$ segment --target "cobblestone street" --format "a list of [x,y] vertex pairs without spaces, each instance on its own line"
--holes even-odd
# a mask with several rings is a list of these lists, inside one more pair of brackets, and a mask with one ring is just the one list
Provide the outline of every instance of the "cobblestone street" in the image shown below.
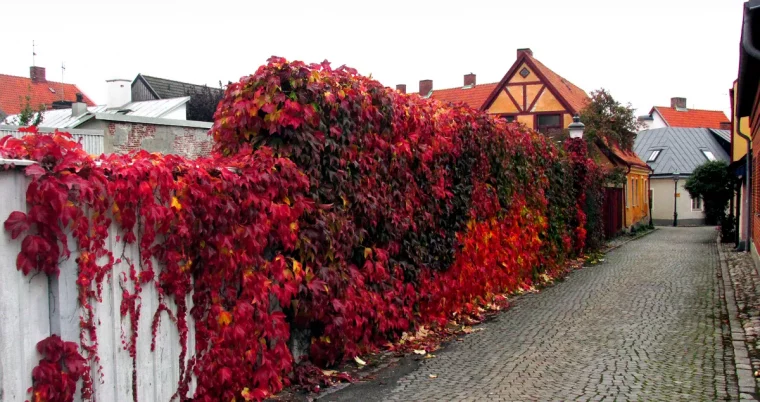
[[362,384],[356,384],[334,394],[325,396],[324,400],[392,400],[397,401],[492,400],[514,401],[527,400],[705,400],[738,400],[739,396],[729,332],[717,274],[720,269],[714,228],[665,228],[609,252],[604,263],[577,271],[556,286],[519,298],[510,310],[481,326],[484,330],[469,335],[437,352],[437,358],[424,360],[417,369],[382,387],[362,390]]

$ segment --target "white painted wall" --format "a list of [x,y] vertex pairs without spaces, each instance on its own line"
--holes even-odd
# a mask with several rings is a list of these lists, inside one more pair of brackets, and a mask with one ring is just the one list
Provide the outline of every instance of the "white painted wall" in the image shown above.
[[648,129],[654,129],[667,127],[669,126],[662,117],[655,109],[652,113],[653,120],[649,122],[648,127],[649,125]]
[[[43,274],[27,277],[15,269],[15,263],[23,236],[13,241],[7,231],[0,229],[0,283],[4,289],[0,293],[0,401],[22,401],[28,399],[27,389],[32,386],[31,374],[41,357],[35,350],[36,343],[52,334],[59,334],[63,340],[79,342],[79,316],[81,312],[77,302],[76,277],[76,263],[77,253],[73,251],[70,259],[61,264],[61,275],[57,278],[48,278]],[[111,276],[105,279],[103,286],[102,302],[94,304],[97,317],[98,354],[103,375],[98,375],[98,366],[92,368],[94,383],[95,399],[101,401],[133,401],[132,378],[132,361],[122,344],[122,336],[129,337],[130,320],[121,316],[119,311],[122,298],[120,274],[128,271],[128,265],[124,262],[115,267]],[[157,334],[155,352],[151,351],[151,324],[158,302],[156,288],[149,284],[141,292],[142,311],[140,318],[137,345],[137,363],[138,401],[168,401],[176,390],[179,377],[179,358],[180,348],[178,331],[166,313],[162,313],[162,320]],[[25,194],[28,181],[22,170],[0,171],[0,191],[6,196],[0,206],[0,220],[4,221],[11,212],[18,210],[26,212]],[[189,326],[188,361],[195,349],[193,320],[188,315]],[[124,255],[137,259],[137,246],[127,246]],[[109,234],[108,244],[116,246],[115,238],[119,231],[112,229]],[[176,305],[168,300],[169,307],[176,316]],[[188,312],[192,305],[192,298],[188,296]],[[81,380],[77,389],[81,392]],[[75,400],[82,400],[78,394]]]
[[183,120],[187,120],[186,114],[186,104],[183,104],[174,110],[159,117],[169,119]]
[[[652,216],[654,220],[668,220],[672,223],[674,211],[674,182],[672,178],[651,178],[651,185],[653,202],[652,203]],[[678,197],[677,206],[678,220],[704,220],[704,213],[702,210],[692,210],[692,200],[689,194],[683,187],[686,182],[686,177],[681,177],[678,182],[678,191],[681,197]]]

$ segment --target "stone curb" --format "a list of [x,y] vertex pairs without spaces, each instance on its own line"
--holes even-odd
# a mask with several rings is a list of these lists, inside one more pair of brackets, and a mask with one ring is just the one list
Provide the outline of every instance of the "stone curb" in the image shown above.
[[740,395],[740,400],[747,400],[758,401],[757,396],[756,383],[748,353],[747,347],[745,343],[745,334],[742,326],[739,321],[737,304],[725,253],[722,250],[720,246],[720,238],[716,242],[719,255],[721,274],[720,280],[724,288],[725,299],[729,320],[732,342],[734,353],[734,360],[738,382]]

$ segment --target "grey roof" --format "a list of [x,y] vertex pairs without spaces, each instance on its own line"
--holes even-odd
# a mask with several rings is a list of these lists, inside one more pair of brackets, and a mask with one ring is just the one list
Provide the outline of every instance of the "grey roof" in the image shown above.
[[135,80],[142,79],[153,93],[160,99],[180,97],[208,88],[213,92],[221,94],[223,90],[219,88],[210,87],[182,82],[139,74]]
[[710,130],[711,132],[719,137],[723,140],[729,143],[731,142],[731,137],[730,132],[729,130],[711,129]]
[[[702,151],[710,151],[716,159],[729,162],[729,156],[726,148],[717,140],[723,136],[722,130],[714,130],[703,128],[688,128],[669,127],[649,130],[644,130],[638,133],[634,145],[634,152],[653,169],[653,175],[669,175],[677,171],[681,174],[691,174],[695,168],[709,161]],[[646,162],[655,150],[661,150],[655,161],[651,162]]]
[[[54,128],[75,128],[96,115],[105,114],[111,114],[126,115],[138,117],[142,117],[161,118],[185,104],[190,100],[190,97],[175,98],[147,101],[141,101],[131,102],[123,106],[116,108],[108,108],[104,105],[87,107],[87,113],[77,116],[72,116],[72,109],[60,109],[50,110],[43,112],[43,119],[39,126]],[[6,120],[11,121],[14,116],[9,116]]]

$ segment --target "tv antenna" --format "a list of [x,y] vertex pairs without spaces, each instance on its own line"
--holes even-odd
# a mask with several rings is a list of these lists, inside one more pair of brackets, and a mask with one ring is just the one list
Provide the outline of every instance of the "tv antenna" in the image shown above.
[[62,76],[61,81],[61,100],[65,100],[65,96],[64,92],[65,88],[64,83],[64,75],[66,67],[65,66],[64,62],[62,62],[61,65]]
[[36,59],[36,46],[34,40],[33,41],[33,61],[32,65],[35,66],[36,66],[35,57]]

